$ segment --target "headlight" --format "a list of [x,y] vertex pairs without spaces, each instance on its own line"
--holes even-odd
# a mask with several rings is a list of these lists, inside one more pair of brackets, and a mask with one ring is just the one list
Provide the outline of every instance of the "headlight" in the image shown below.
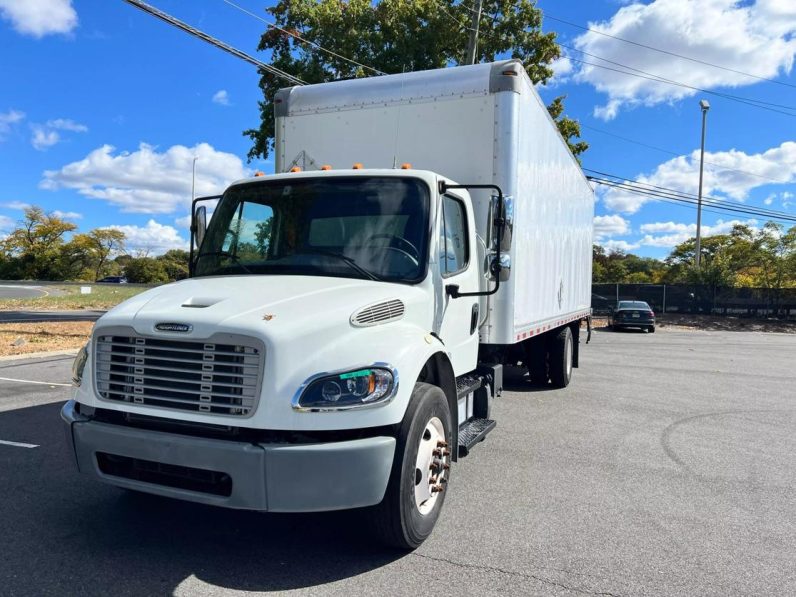
[[293,404],[297,410],[338,410],[369,406],[388,402],[394,395],[397,388],[397,375],[389,368],[374,366],[331,375],[325,375],[308,380],[303,386]]
[[79,387],[81,385],[83,374],[88,359],[89,349],[88,351],[89,343],[86,343],[79,351],[72,365],[72,381],[74,385]]

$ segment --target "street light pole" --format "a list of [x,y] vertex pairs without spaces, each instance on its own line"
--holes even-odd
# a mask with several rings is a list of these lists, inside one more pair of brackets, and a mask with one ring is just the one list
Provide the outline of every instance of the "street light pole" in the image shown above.
[[195,198],[195,181],[196,163],[198,159],[198,157],[194,157],[193,159],[192,168],[192,186],[191,197],[192,203]]
[[701,263],[701,223],[702,201],[703,177],[704,153],[705,142],[706,120],[707,113],[710,108],[709,102],[704,99],[700,101],[700,106],[702,113],[701,148],[700,159],[699,180],[698,197],[697,223],[696,236],[695,261],[696,268],[699,268]]
[[481,14],[482,10],[482,0],[477,0],[475,4],[475,9],[471,9],[472,13],[470,33],[467,48],[465,54],[465,59],[464,63],[470,65],[475,64],[476,59],[477,47]]

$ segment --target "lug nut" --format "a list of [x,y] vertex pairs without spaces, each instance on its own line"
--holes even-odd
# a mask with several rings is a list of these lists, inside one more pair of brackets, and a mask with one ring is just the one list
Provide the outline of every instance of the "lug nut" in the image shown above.
[[432,455],[436,457],[440,457],[444,454],[443,453],[442,449],[438,448],[434,450],[433,449]]
[[445,448],[448,446],[447,442],[441,440],[437,442],[437,447],[444,448]]
[[431,487],[431,492],[434,493],[442,492],[444,489],[445,488],[441,485],[435,485]]
[[437,484],[437,477],[430,477],[429,480],[429,484],[433,485]]
[[448,470],[450,469],[450,465],[446,463],[444,464],[443,465],[443,470]]

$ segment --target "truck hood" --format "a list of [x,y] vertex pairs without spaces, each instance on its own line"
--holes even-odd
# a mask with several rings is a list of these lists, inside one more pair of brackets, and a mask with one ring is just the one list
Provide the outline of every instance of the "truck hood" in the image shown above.
[[[220,330],[249,335],[266,335],[273,338],[282,334],[293,335],[312,329],[348,323],[352,313],[364,306],[385,300],[400,299],[405,303],[408,317],[412,311],[418,316],[429,308],[426,293],[418,286],[343,278],[308,276],[225,276],[195,278],[155,288],[139,295],[115,307],[99,320],[97,327],[113,325],[132,326],[140,334],[205,338]],[[155,326],[162,323],[185,324],[192,327],[189,332],[159,331]]]

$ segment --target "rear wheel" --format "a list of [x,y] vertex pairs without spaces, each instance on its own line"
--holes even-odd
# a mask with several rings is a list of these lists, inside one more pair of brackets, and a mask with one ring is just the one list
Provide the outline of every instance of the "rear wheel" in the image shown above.
[[655,326],[653,325],[651,326],[649,326],[648,329],[649,333],[654,333],[655,331]]
[[567,386],[571,380],[573,363],[574,343],[572,332],[569,326],[561,329],[551,341],[549,353],[550,374],[550,378],[554,387],[563,388]]
[[450,412],[445,394],[439,387],[424,383],[416,383],[404,419],[399,427],[391,476],[384,498],[380,504],[372,508],[370,515],[374,530],[384,543],[401,549],[410,550],[417,548],[431,534],[444,502],[447,484],[450,474],[452,426]]

